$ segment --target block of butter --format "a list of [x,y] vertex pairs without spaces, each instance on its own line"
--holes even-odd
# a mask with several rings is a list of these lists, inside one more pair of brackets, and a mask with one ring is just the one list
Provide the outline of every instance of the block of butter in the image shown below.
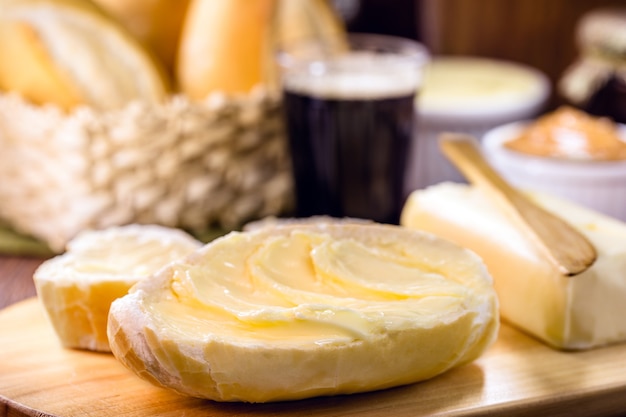
[[626,340],[626,262],[626,224],[570,202],[549,195],[532,193],[528,194],[536,203],[564,219],[584,234],[596,248],[598,255],[596,262],[582,274],[569,278],[561,275],[511,219],[479,189],[468,185],[449,183],[443,183],[411,193],[402,213],[401,224],[407,227],[431,232],[472,250],[482,257],[494,279],[494,284],[499,297],[502,318],[556,348],[571,350],[591,348]]
[[369,224],[313,224],[267,227],[248,232],[233,232],[208,244],[188,257],[176,262],[135,286],[129,294],[113,302],[109,316],[108,331],[112,352],[127,367],[148,381],[187,395],[219,401],[265,402],[369,391],[411,383],[429,378],[477,358],[494,341],[499,324],[497,301],[491,278],[479,257],[465,249],[432,235],[396,226]]
[[112,301],[126,294],[132,286],[168,263],[186,255],[203,244],[181,230],[161,226],[134,224],[100,230],[88,230],[81,233],[68,243],[66,252],[42,263],[33,275],[38,296],[63,347],[110,352],[106,331],[109,307]]

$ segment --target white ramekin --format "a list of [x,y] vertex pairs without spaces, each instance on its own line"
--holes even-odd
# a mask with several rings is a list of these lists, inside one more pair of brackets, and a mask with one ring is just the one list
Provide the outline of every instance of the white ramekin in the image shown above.
[[501,124],[535,117],[543,110],[551,91],[551,86],[547,77],[536,69],[513,62],[483,58],[463,56],[437,56],[426,67],[424,83],[416,99],[417,127],[407,173],[407,192],[444,181],[466,182],[461,174],[441,153],[438,146],[438,137],[443,132],[457,132],[469,134],[478,138],[482,137],[485,132]]
[[[626,161],[595,161],[567,160],[528,155],[510,150],[503,146],[505,142],[518,136],[531,121],[522,121],[502,125],[487,132],[482,139],[482,148],[486,158],[496,170],[512,185],[524,190],[545,192],[574,202],[626,222]],[[626,125],[618,125],[620,137],[626,142]]]

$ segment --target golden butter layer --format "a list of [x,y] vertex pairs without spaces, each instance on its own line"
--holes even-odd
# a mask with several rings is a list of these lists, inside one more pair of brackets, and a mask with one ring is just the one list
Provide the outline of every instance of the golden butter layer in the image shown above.
[[[217,330],[236,339],[267,340],[288,336],[287,344],[301,339],[315,341],[336,338],[341,341],[359,339],[361,335],[393,328],[402,328],[413,320],[430,326],[445,316],[461,312],[470,290],[444,269],[432,266],[436,259],[417,259],[404,252],[402,245],[393,243],[386,247],[370,247],[351,239],[334,239],[329,235],[296,230],[292,235],[275,237],[262,242],[247,240],[245,236],[232,237],[222,250],[223,257],[214,257],[196,265],[178,264],[174,269],[169,291],[171,295],[150,305],[150,312],[184,332],[200,326],[205,331]],[[181,314],[182,310],[188,311],[191,306],[194,314]]]

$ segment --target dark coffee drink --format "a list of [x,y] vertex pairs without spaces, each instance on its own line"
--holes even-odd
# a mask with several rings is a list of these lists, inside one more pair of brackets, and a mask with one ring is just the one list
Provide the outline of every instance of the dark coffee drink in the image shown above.
[[420,44],[406,39],[376,35],[360,35],[350,34],[350,49],[327,49],[315,44],[307,44],[281,56],[284,105],[294,172],[297,216],[329,215],[336,217],[351,217],[373,220],[377,222],[397,224],[404,201],[404,177],[413,135],[415,112],[414,108],[415,96],[421,83],[423,67],[427,60],[427,53]]
[[414,94],[410,92],[401,96],[369,99],[361,98],[324,98],[287,90],[284,95],[288,130],[294,170],[298,216],[306,216],[324,214],[338,217],[349,216],[389,223],[397,223],[403,203],[405,169],[412,135]]

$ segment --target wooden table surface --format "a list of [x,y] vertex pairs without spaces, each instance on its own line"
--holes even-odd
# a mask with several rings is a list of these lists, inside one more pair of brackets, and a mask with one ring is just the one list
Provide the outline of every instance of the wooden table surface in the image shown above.
[[36,294],[32,276],[37,267],[45,260],[44,258],[20,256],[0,255],[0,310],[16,302],[32,297]]

